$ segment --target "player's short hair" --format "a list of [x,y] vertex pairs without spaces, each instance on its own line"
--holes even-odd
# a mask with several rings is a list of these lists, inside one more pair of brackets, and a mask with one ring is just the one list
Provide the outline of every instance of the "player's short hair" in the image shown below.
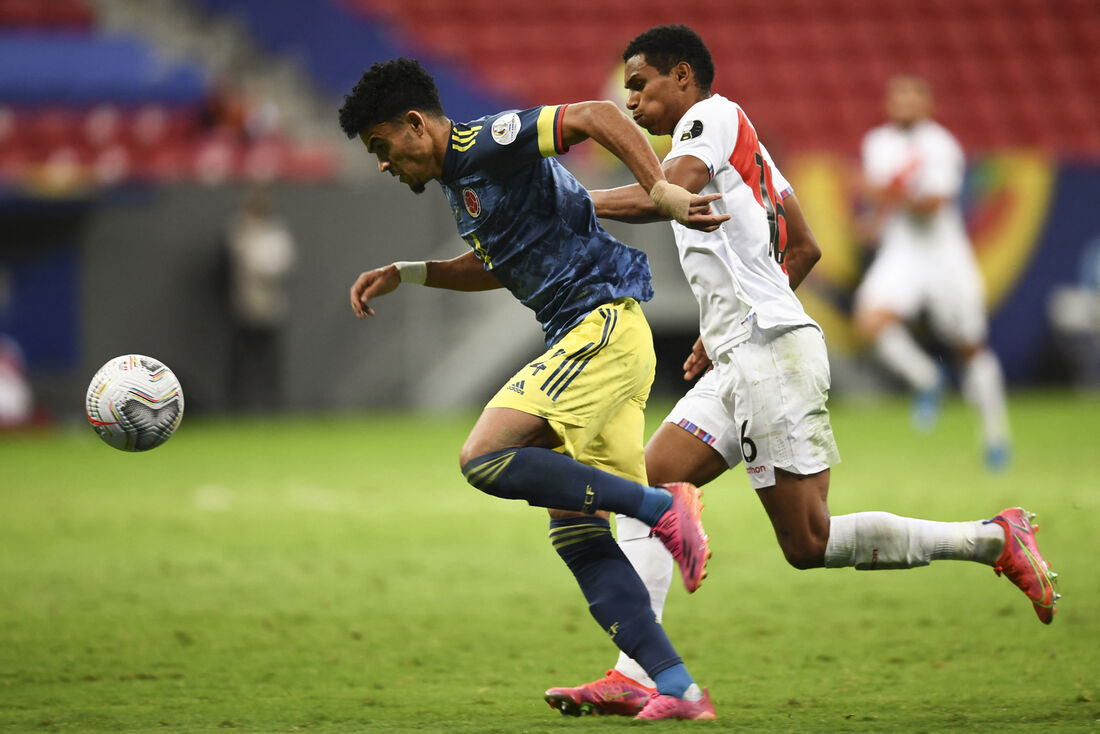
[[354,138],[361,132],[380,123],[399,119],[409,111],[414,110],[434,116],[444,116],[437,88],[432,77],[416,59],[397,58],[373,64],[361,77],[350,94],[346,95],[339,111],[339,120],[342,129],[349,138]]
[[664,25],[650,28],[633,39],[624,50],[622,58],[626,61],[638,54],[644,55],[646,62],[654,67],[662,74],[668,74],[672,67],[681,62],[686,62],[694,72],[696,84],[702,91],[709,91],[714,78],[714,64],[709,50],[699,35],[692,29],[684,25]]

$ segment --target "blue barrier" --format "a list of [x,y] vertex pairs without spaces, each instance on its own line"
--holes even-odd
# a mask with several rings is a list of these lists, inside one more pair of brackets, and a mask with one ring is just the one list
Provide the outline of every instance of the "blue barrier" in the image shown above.
[[132,103],[150,102],[173,103],[197,102],[205,96],[207,84],[204,73],[195,65],[163,62],[148,45],[135,38],[122,35],[91,35],[67,33],[33,34],[2,33],[0,37],[0,102],[19,104],[54,104],[79,105],[99,102]]

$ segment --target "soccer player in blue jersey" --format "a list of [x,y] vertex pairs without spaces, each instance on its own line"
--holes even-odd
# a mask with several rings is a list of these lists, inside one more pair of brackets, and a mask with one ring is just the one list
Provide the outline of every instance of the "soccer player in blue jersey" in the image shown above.
[[695,196],[666,182],[656,156],[640,131],[612,102],[587,102],[503,112],[466,123],[454,123],[444,114],[432,76],[415,60],[397,59],[373,65],[361,78],[340,109],[340,124],[349,138],[359,137],[380,167],[419,194],[432,179],[440,183],[470,251],[449,261],[399,262],[362,273],[351,288],[351,306],[359,318],[375,314],[369,302],[405,283],[472,291],[505,287],[534,312],[544,329],[547,351],[521,368],[489,402],[461,449],[460,462],[465,478],[482,492],[550,509],[550,541],[577,579],[594,617],[622,651],[635,659],[656,682],[656,693],[639,704],[637,719],[713,719],[709,694],[695,683],[653,614],[647,589],[611,535],[608,514],[615,511],[644,522],[677,559],[686,588],[694,592],[704,576],[709,551],[700,518],[700,492],[688,483],[648,486],[643,447],[644,409],[654,374],[655,359],[650,330],[638,303],[653,296],[646,255],[614,239],[598,224],[590,195],[553,157],[589,137],[623,160],[663,213],[688,226],[712,230],[726,218],[709,213],[709,197]]

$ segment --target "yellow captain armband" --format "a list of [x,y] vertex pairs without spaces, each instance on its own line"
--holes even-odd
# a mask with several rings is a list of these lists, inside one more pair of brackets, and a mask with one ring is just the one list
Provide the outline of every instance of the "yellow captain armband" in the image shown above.
[[549,105],[542,108],[537,119],[537,136],[540,153],[543,157],[550,157],[567,152],[570,148],[565,145],[562,136],[562,119],[565,109],[569,105]]

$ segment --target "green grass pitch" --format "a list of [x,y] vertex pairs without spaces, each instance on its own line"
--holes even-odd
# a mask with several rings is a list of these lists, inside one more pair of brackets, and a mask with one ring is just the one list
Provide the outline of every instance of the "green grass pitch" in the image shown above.
[[[547,543],[544,511],[482,495],[462,482],[457,455],[473,415],[412,419],[396,415],[262,421],[185,418],[177,437],[149,454],[127,455],[104,446],[89,428],[0,436],[0,732],[553,732],[619,730],[636,725],[624,718],[562,718],[541,700],[543,689],[597,678],[614,662],[615,650],[590,617],[575,583]],[[904,403],[834,403],[834,425],[844,460],[832,473],[831,509],[837,514],[874,508],[931,519],[978,519],[1017,503],[1039,514],[1041,549],[1061,576],[1059,613],[1050,628],[1039,624],[1025,596],[986,567],[949,561],[910,571],[794,570],[786,565],[743,471],[732,472],[704,490],[713,552],[708,581],[691,597],[675,582],[666,611],[666,627],[695,677],[712,690],[718,722],[662,722],[662,728],[760,732],[1100,731],[1100,399],[1057,393],[1013,395],[1015,462],[1005,475],[988,476],[979,461],[972,414],[957,402],[949,402],[939,428],[927,437],[910,432]],[[668,407],[654,405],[651,423]]]

